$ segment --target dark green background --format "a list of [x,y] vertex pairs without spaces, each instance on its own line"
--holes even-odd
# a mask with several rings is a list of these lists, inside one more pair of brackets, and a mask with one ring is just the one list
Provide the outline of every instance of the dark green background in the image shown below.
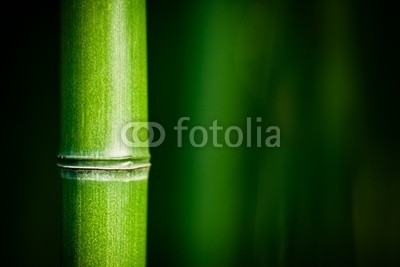
[[[247,1],[243,0],[173,1],[148,1],[149,114],[151,119],[165,126],[167,138],[161,147],[152,149],[152,166],[149,193],[148,266],[398,266],[400,262],[400,215],[398,205],[400,201],[398,102],[398,45],[395,40],[398,30],[394,7],[383,1]],[[56,164],[59,137],[59,1],[16,3],[3,9],[3,48],[6,70],[2,98],[2,124],[4,155],[2,182],[2,219],[6,224],[2,240],[6,255],[15,265],[32,266],[58,266],[60,257],[60,181]],[[278,125],[281,130],[281,148],[212,148],[193,148],[189,146],[187,131],[184,136],[184,148],[177,148],[174,127],[181,116],[191,116],[190,126],[198,125],[209,126],[217,119],[223,126],[234,125],[245,127],[246,117],[262,117],[262,126]]]

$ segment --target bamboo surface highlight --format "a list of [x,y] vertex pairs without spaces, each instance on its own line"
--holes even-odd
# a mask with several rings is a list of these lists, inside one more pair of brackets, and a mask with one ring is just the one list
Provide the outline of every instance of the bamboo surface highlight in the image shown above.
[[62,3],[61,58],[61,140],[59,162],[63,191],[63,230],[62,234],[63,244],[62,261],[64,266],[145,266],[146,240],[147,180],[149,168],[149,153],[147,147],[135,148],[124,144],[121,131],[128,122],[147,122],[147,90],[146,33],[145,0],[102,1],[88,0],[66,0]]

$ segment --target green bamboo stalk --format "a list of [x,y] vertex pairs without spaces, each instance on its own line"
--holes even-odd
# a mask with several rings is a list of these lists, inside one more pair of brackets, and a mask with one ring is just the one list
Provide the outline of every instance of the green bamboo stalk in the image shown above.
[[147,181],[149,167],[149,155],[148,148],[132,148],[122,142],[121,133],[123,126],[132,121],[147,122],[147,84],[145,0],[67,0],[62,2],[61,79],[62,103],[61,114],[61,139],[59,159],[63,191],[62,265],[71,266],[145,266],[146,238]]

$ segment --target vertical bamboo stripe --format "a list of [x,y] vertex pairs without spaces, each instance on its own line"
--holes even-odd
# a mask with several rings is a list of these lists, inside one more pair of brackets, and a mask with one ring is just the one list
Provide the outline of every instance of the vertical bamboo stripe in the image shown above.
[[123,126],[132,121],[147,122],[147,84],[145,0],[62,0],[61,59],[61,137],[59,161],[63,190],[63,260],[63,266],[145,266],[147,191],[147,180],[149,168],[149,153],[147,148],[133,148],[123,143],[121,133]]

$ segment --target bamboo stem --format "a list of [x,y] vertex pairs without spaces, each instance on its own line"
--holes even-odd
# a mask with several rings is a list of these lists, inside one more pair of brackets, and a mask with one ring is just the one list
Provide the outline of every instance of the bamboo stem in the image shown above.
[[61,86],[62,90],[61,129],[61,141],[59,159],[63,190],[63,264],[69,266],[145,266],[147,191],[147,180],[149,168],[149,157],[148,148],[133,148],[123,143],[120,130],[128,123],[134,121],[147,122],[147,82],[145,14],[145,0],[98,1],[94,0],[65,0],[62,4]]

